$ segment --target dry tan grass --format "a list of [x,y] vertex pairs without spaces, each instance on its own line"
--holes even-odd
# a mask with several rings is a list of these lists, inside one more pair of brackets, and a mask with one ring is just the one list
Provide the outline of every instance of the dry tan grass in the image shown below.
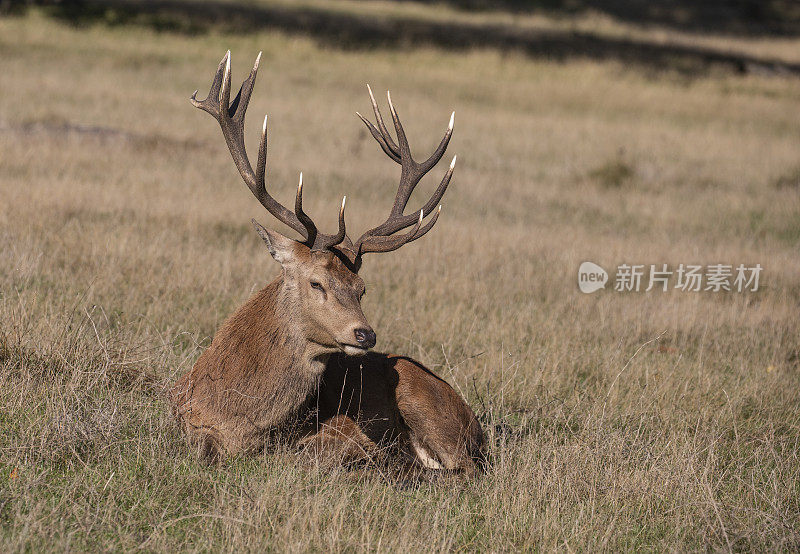
[[[488,51],[335,51],[281,33],[184,37],[127,27],[73,29],[32,14],[0,21],[0,379],[0,535],[5,550],[74,549],[427,550],[678,549],[786,550],[799,548],[800,486],[800,329],[798,325],[800,218],[800,84],[797,80],[721,74],[689,80],[678,75],[645,76],[611,62],[558,64]],[[283,448],[220,468],[199,466],[175,429],[160,392],[192,364],[226,315],[278,272],[247,223],[251,216],[274,226],[240,183],[212,119],[190,107],[187,98],[196,87],[204,93],[218,59],[230,47],[239,78],[263,48],[261,78],[250,108],[253,145],[259,113],[271,113],[270,179],[277,196],[288,202],[299,170],[305,173],[308,210],[332,229],[340,195],[348,194],[349,228],[360,230],[384,216],[396,184],[397,167],[380,152],[352,113],[369,109],[364,83],[391,91],[418,153],[433,148],[455,107],[457,128],[450,149],[460,156],[438,228],[421,242],[365,263],[365,311],[378,332],[380,348],[416,356],[459,389],[481,415],[493,445],[494,465],[485,478],[469,483],[448,480],[406,489],[367,472],[324,472],[304,465]],[[620,263],[761,263],[763,290],[748,294],[578,292],[575,281],[578,264],[588,259],[611,269]],[[627,166],[630,178],[603,182],[601,168]]]

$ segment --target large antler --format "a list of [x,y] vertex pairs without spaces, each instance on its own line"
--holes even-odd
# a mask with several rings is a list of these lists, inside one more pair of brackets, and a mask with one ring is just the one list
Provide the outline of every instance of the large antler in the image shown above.
[[220,62],[206,99],[201,101],[196,99],[197,91],[191,97],[192,104],[212,115],[218,122],[235,164],[243,180],[260,203],[275,217],[302,235],[305,243],[312,249],[319,250],[338,245],[344,241],[346,237],[344,217],[345,199],[343,199],[339,215],[339,232],[333,236],[319,233],[316,226],[302,209],[302,172],[297,190],[294,214],[276,200],[267,192],[265,182],[267,147],[267,117],[264,119],[256,169],[255,173],[247,156],[244,140],[244,129],[245,115],[255,82],[261,56],[260,52],[249,76],[243,83],[235,99],[230,103],[231,78],[230,51],[228,51]]
[[[411,194],[425,174],[433,168],[443,156],[453,132],[454,112],[452,113],[447,131],[436,149],[428,159],[421,163],[414,160],[403,128],[391,100],[391,95],[387,93],[388,101],[397,137],[396,144],[387,129],[370,87],[367,85],[376,119],[377,127],[359,113],[357,113],[386,154],[401,166],[400,184],[389,216],[385,222],[363,234],[355,243],[354,250],[358,256],[370,252],[389,252],[423,236],[435,225],[442,207],[440,205],[428,223],[422,226],[424,217],[432,212],[443,196],[450,182],[456,161],[455,156],[437,189],[421,209],[411,214],[403,215]],[[400,235],[394,234],[413,225],[412,230]]]

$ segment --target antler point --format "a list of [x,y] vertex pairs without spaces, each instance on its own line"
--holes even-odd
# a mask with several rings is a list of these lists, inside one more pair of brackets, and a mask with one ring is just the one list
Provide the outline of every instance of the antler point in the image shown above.
[[455,112],[454,110],[451,114],[449,125],[449,130],[452,130],[454,125],[454,118]]
[[220,103],[220,113],[227,111],[230,91],[231,68],[230,55],[230,49],[226,55],[226,63],[223,80],[221,86],[219,101]]
[[455,154],[452,160],[450,165],[450,169],[453,169],[456,163],[457,158],[457,154],[456,156]]

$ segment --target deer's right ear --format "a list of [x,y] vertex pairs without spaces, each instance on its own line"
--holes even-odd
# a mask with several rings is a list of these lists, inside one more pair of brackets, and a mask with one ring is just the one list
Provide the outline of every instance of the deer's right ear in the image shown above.
[[294,248],[296,242],[274,231],[270,231],[259,224],[256,220],[252,219],[251,221],[256,231],[266,244],[269,251],[273,258],[282,265],[293,259],[295,251]]

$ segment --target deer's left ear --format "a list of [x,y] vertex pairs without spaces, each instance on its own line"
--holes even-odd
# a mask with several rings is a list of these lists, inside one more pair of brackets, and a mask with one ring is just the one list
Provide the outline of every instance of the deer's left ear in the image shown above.
[[295,255],[295,249],[297,242],[284,236],[279,233],[267,229],[253,219],[251,221],[256,231],[266,244],[269,251],[273,258],[282,265],[294,259]]

